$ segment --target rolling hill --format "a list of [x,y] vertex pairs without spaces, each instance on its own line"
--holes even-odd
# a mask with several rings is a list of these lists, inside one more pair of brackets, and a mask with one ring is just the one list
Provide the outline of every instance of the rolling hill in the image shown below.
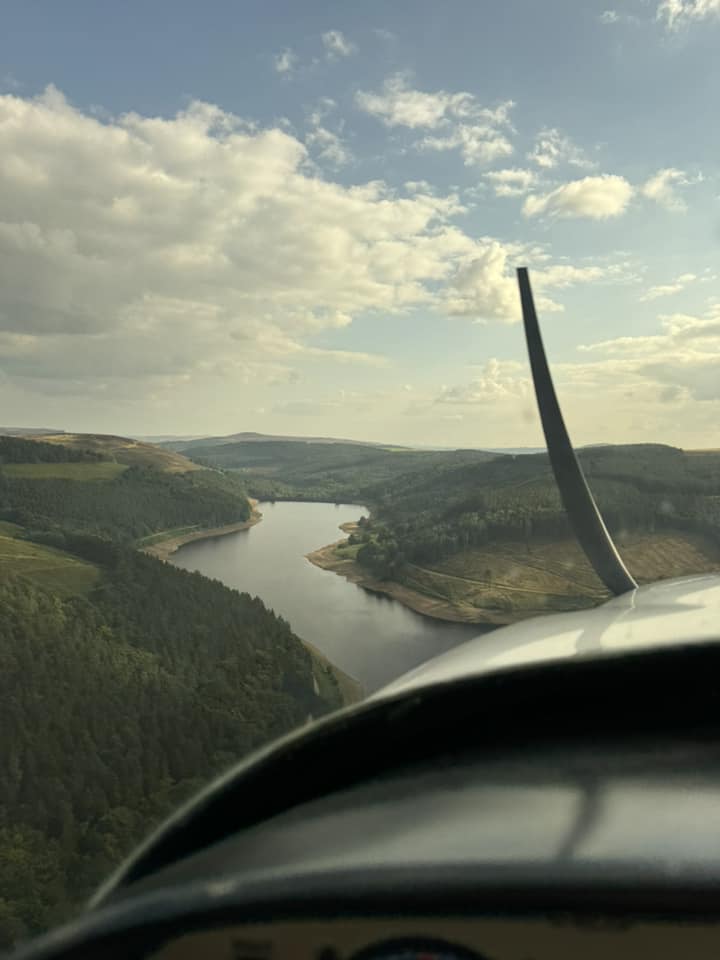
[[52,443],[71,449],[79,449],[95,452],[105,460],[128,466],[147,467],[158,471],[170,473],[183,473],[198,469],[198,465],[179,453],[164,447],[128,438],[108,435],[63,433],[58,435],[43,435],[40,440],[45,443]]
[[261,499],[285,499],[363,502],[377,485],[390,482],[418,471],[456,464],[483,463],[496,456],[479,450],[431,451],[338,441],[292,440],[267,438],[262,441],[246,440],[205,445],[198,442],[185,448],[185,453],[197,463],[236,472],[243,478],[250,494]]
[[204,468],[177,453],[121,437],[77,434],[63,434],[55,437],[29,438],[0,437],[0,520],[9,521],[53,539],[52,545],[61,547],[64,533],[85,533],[132,542],[181,527],[215,527],[247,520],[251,514],[245,487],[239,477]]

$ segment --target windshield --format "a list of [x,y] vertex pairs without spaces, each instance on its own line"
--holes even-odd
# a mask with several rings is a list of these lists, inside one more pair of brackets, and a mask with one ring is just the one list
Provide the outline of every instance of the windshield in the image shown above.
[[208,780],[271,739],[358,700],[437,654],[523,618],[597,606],[610,596],[573,537],[548,461],[525,350],[515,269],[528,266],[559,401],[590,487],[627,568],[639,584],[720,568],[720,323],[717,94],[720,81],[718,0],[500,2],[407,0],[353,4],[289,0],[30,3],[5,0],[0,35],[0,807],[0,945],[6,946],[68,918],[151,828]]

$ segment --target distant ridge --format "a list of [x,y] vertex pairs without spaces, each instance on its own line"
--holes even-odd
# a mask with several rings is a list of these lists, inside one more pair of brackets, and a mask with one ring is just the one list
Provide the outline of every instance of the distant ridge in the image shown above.
[[60,435],[64,433],[64,430],[54,428],[36,427],[4,427],[0,426],[0,435],[11,436],[30,436],[53,435]]
[[232,435],[197,437],[189,441],[183,438],[170,438],[165,442],[169,445],[182,444],[184,448],[192,445],[211,446],[234,443],[290,442],[324,444],[341,444],[368,447],[384,447],[389,445],[376,442],[355,440],[340,438],[313,436],[270,435],[253,432],[239,432]]

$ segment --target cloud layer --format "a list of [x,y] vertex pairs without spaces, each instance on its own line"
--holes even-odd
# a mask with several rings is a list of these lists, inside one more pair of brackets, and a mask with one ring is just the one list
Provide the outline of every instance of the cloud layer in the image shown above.
[[524,216],[532,217],[544,214],[562,218],[573,218],[582,217],[599,220],[609,219],[623,215],[633,194],[633,187],[624,177],[605,174],[598,176],[590,176],[564,184],[545,194],[528,196],[523,207]]
[[[208,103],[195,102],[170,120],[131,114],[104,121],[75,109],[54,87],[35,99],[0,96],[0,331],[4,374],[39,381],[83,380],[103,382],[110,378],[156,378],[166,383],[200,373],[273,381],[291,376],[292,362],[300,358],[376,366],[383,359],[368,351],[326,350],[312,343],[320,333],[341,328],[368,311],[390,314],[419,306],[482,320],[517,320],[512,258],[526,255],[522,248],[488,238],[472,239],[452,222],[464,210],[455,195],[436,196],[421,182],[405,197],[376,182],[347,187],[318,177],[302,142],[279,128],[261,129]],[[312,116],[307,144],[326,159],[340,163],[346,159],[341,139],[322,125],[329,101]],[[565,285],[543,262],[537,276],[539,291]],[[497,108],[495,121],[505,123],[503,108]],[[451,109],[465,110],[463,94]],[[597,279],[586,273],[573,282]],[[547,309],[560,308],[545,296]]]

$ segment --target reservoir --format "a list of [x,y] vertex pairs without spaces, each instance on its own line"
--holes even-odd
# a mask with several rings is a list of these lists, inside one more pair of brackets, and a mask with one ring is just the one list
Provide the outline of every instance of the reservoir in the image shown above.
[[172,564],[224,582],[227,586],[259,596],[267,606],[288,621],[296,634],[319,648],[332,662],[359,681],[368,694],[426,660],[484,632],[488,627],[443,622],[422,616],[383,595],[372,593],[332,572],[320,569],[308,561],[305,555],[344,536],[338,525],[357,520],[368,512],[361,506],[323,503],[280,502],[258,504],[264,519],[246,530],[216,538],[188,543],[170,557]]

